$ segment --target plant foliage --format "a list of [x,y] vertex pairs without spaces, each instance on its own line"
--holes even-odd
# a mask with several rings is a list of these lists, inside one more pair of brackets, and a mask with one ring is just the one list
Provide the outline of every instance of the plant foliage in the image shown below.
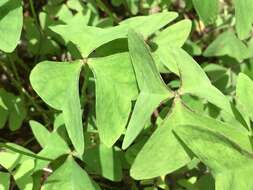
[[253,2],[249,0],[228,0],[224,1],[212,0],[114,0],[110,1],[94,0],[54,0],[42,1],[1,0],[0,6],[0,190],[56,190],[115,190],[122,189],[143,190],[253,190],[253,182],[250,177],[253,170],[252,130],[253,112],[253,40],[252,35],[253,13]]

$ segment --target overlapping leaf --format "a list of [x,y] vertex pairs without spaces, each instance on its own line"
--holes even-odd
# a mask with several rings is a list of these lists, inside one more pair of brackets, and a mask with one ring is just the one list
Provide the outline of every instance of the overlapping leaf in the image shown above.
[[204,56],[208,57],[217,56],[229,56],[234,58],[238,61],[241,61],[249,57],[249,53],[250,53],[248,49],[244,43],[238,39],[232,31],[228,31],[219,35],[207,48],[204,52]]
[[73,63],[63,62],[61,63],[46,61],[42,62],[35,66],[31,73],[30,78],[31,83],[34,89],[40,96],[44,101],[55,109],[62,110],[64,119],[69,136],[75,148],[80,155],[82,155],[84,148],[83,126],[82,125],[81,109],[79,97],[79,74],[82,66],[81,62],[77,61]]
[[[221,190],[253,189],[253,183],[248,176],[249,176],[252,170],[253,166],[253,156],[235,143],[222,134],[217,131],[215,132],[201,126],[184,125],[182,126],[178,126],[175,130],[176,132],[183,141],[193,152],[198,158],[208,166],[215,177],[216,181],[216,189]],[[208,152],[206,149],[208,146]]]
[[253,88],[253,81],[246,75],[242,73],[240,73],[237,80],[236,93],[238,100],[241,105],[243,110],[247,113],[247,115],[251,117],[252,120],[253,118],[253,98],[252,94]]
[[93,190],[99,190],[100,188],[90,179],[88,175],[75,161],[72,157],[68,157],[66,161],[55,171],[54,171],[52,175],[49,176],[45,182],[42,187],[43,190],[51,190],[55,189],[68,190],[72,189],[75,190],[82,190],[86,189]]
[[[43,157],[53,160],[65,154],[69,154],[70,150],[67,144],[60,136],[57,132],[58,131],[50,132],[44,127],[44,126],[39,123],[35,121],[30,121],[30,125],[34,135],[36,139],[39,143],[41,145],[42,149],[37,155]],[[49,160],[37,160],[36,165],[36,170],[40,170],[41,169],[49,164]]]
[[180,21],[168,27],[159,33],[157,35],[152,41],[156,49],[153,53],[154,59],[158,67],[160,72],[167,72],[168,68],[171,72],[178,74],[178,70],[176,65],[175,65],[173,61],[173,57],[170,53],[168,47],[182,47],[188,37],[189,34],[191,30],[191,21],[186,19],[181,21]]
[[15,150],[23,151],[29,154],[33,155],[34,154],[30,151],[20,146],[13,144],[5,144],[11,149],[4,149],[4,151],[0,152],[0,165],[2,165],[13,177],[18,188],[26,190],[32,190],[33,188],[33,179],[31,175],[32,175],[34,169],[35,161],[33,157],[25,155]]
[[[187,153],[185,148],[180,142],[177,137],[173,133],[173,129],[177,130],[177,125],[202,125],[204,130],[209,130],[215,133],[218,132],[233,142],[238,144],[242,147],[249,152],[252,152],[251,144],[249,138],[247,130],[242,128],[235,128],[237,127],[230,124],[226,124],[206,116],[201,115],[191,111],[187,108],[177,99],[171,113],[162,124],[154,133],[138,154],[134,162],[130,171],[133,178],[138,179],[144,179],[151,178],[169,173],[174,171],[187,164],[191,159]],[[148,166],[152,164],[152,167],[148,167]]]
[[88,60],[88,63],[93,72],[95,77],[96,87],[96,124],[98,128],[100,137],[103,143],[108,146],[112,146],[120,136],[124,130],[125,126],[126,126],[131,109],[131,101],[135,99],[137,95],[138,91],[135,77],[133,69],[131,63],[130,58],[128,53],[120,53],[109,56],[100,58],[93,58]]
[[[137,31],[141,33],[146,37],[155,32],[176,18],[177,14],[173,12],[167,12],[163,13],[160,13],[148,16],[140,16],[128,19],[121,22],[119,26],[103,29],[101,28],[75,24],[71,25],[71,23],[67,25],[59,25],[51,27],[50,28],[64,39],[66,43],[71,42],[75,44],[83,57],[86,58],[92,52],[97,48],[104,44],[116,39],[123,38],[127,38],[127,33],[129,28],[136,28]],[[148,27],[139,27],[144,24]]]
[[83,159],[89,170],[103,176],[104,177],[110,180],[115,181],[119,181],[122,179],[122,175],[121,156],[119,151],[118,151],[113,147],[109,148],[102,144],[97,146],[88,149],[84,152]]
[[0,128],[4,127],[5,124],[8,119],[9,129],[12,131],[18,130],[21,126],[26,116],[27,112],[24,102],[21,98],[0,88],[0,102],[1,100],[0,109],[0,115],[1,113],[0,121]]
[[185,42],[187,39],[191,31],[191,21],[187,19],[183,20],[182,20],[166,28],[159,33],[158,34],[158,35],[153,38],[152,40],[158,47],[159,50],[160,46],[166,46],[170,45],[171,46],[182,47]]
[[189,55],[183,50],[179,48],[171,48],[171,50],[175,63],[177,64],[180,75],[181,81],[181,86],[180,93],[183,94],[189,93],[206,99],[210,102],[214,104],[222,109],[231,115],[233,115],[233,112],[231,108],[230,103],[227,97],[220,92],[217,88],[212,85],[205,73],[199,65],[193,59],[190,55]]
[[41,146],[41,147],[45,147],[48,142],[48,141],[50,138],[50,133],[43,125],[38,122],[34,121],[30,121],[29,123],[33,133],[38,142]]
[[[135,72],[138,84],[140,90],[140,94],[137,99],[133,112],[133,113],[128,126],[123,143],[123,149],[127,148],[141,131],[145,124],[152,114],[162,101],[173,96],[173,93],[168,89],[166,85],[162,80],[161,76],[157,70],[150,52],[149,51],[148,47],[140,35],[132,30],[130,30],[128,34],[128,41],[129,51],[132,62]],[[143,111],[143,106],[145,108]]]

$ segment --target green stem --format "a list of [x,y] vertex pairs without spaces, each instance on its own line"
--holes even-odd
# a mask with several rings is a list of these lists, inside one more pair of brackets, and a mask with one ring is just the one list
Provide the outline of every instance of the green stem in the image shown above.
[[34,5],[33,0],[29,0],[29,4],[34,20],[35,20],[35,24],[39,32],[40,33],[39,38],[38,40],[39,44],[38,52],[34,60],[34,63],[37,63],[38,60],[40,55],[39,54],[40,50],[41,51],[42,44],[42,40],[43,32],[38,19],[35,9]]
[[116,15],[116,14],[109,10],[109,9],[102,0],[96,0],[98,7],[103,11],[108,14],[109,17],[113,20],[114,20],[114,22],[118,24],[120,20]]
[[35,22],[39,23],[38,22],[38,21],[36,13],[33,2],[33,0],[29,0],[29,3],[30,7],[33,17],[35,20]]

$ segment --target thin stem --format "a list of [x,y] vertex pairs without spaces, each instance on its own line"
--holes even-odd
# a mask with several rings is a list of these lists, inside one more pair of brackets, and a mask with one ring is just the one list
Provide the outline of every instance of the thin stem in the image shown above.
[[112,10],[111,12],[107,6],[106,6],[104,2],[100,0],[96,0],[98,7],[103,11],[108,14],[109,17],[113,20],[114,20],[114,22],[118,24],[120,20],[116,15],[115,13],[112,13]]
[[36,12],[34,7],[33,0],[29,0],[29,3],[30,7],[33,17],[38,24],[38,22]]
[[35,9],[34,5],[33,0],[29,0],[29,4],[34,20],[35,20],[35,24],[40,34],[39,36],[38,43],[39,41],[39,46],[37,54],[34,60],[34,63],[37,63],[38,60],[40,55],[39,54],[40,50],[41,52],[42,42],[41,44],[42,40],[43,32],[40,25]]

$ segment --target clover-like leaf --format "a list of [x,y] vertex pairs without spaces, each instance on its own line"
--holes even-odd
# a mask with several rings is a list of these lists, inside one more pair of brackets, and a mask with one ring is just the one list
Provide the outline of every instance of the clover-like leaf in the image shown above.
[[[39,122],[33,121],[29,121],[33,133],[36,139],[39,143],[41,145],[42,149],[37,155],[43,157],[49,158],[49,159],[53,160],[65,154],[71,153],[70,152],[70,150],[67,144],[56,131],[50,132],[41,124]],[[36,170],[42,169],[44,167],[49,164],[49,160],[37,160],[36,165]]]
[[182,47],[185,42],[187,39],[191,31],[191,21],[187,19],[184,19],[166,28],[159,33],[152,39],[152,42],[156,44],[158,46],[158,50],[160,46],[165,46],[169,45],[171,46]]
[[13,172],[13,176],[17,185],[19,188],[20,189],[29,190],[33,190],[33,180],[32,175],[35,164],[34,160],[32,159],[27,159]]
[[128,120],[129,115],[131,110],[131,101],[135,99],[137,95],[138,91],[134,71],[131,64],[130,58],[128,53],[121,53],[99,58],[93,58],[88,60],[88,64],[92,70],[94,74],[96,86],[96,125],[97,125],[100,137],[103,143],[109,147],[113,145],[123,132]]
[[204,56],[208,57],[217,56],[229,56],[234,58],[238,61],[241,61],[249,57],[250,53],[246,45],[236,37],[236,36],[232,31],[228,31],[219,35],[207,48],[204,52]]
[[[113,27],[104,29],[97,27],[73,24],[70,23],[66,25],[59,25],[50,27],[50,29],[60,35],[64,40],[66,44],[70,42],[74,43],[77,47],[81,54],[84,59],[97,48],[104,44],[116,39],[123,38],[127,38],[127,33],[130,28],[136,28],[138,32],[142,33],[146,37],[147,37],[161,28],[173,20],[177,17],[177,13],[171,12],[163,12],[165,13],[160,13],[148,16],[139,16],[128,19],[121,22],[120,25]],[[144,24],[148,27],[139,27]]]
[[0,180],[1,178],[0,184],[0,188],[1,190],[5,190],[9,189],[10,183],[10,174],[5,172],[0,172]]
[[68,157],[66,161],[57,169],[53,172],[53,174],[49,176],[45,182],[42,187],[43,190],[51,190],[55,189],[68,190],[72,189],[77,190],[85,190],[83,189],[92,190],[98,190],[100,189],[95,183],[88,175],[75,161],[72,157]]
[[[251,143],[249,139],[249,134],[246,129],[242,128],[238,128],[229,124],[218,121],[214,119],[194,112],[187,108],[180,100],[176,98],[174,105],[170,114],[164,121],[160,127],[155,131],[147,142],[141,150],[137,156],[131,168],[130,173],[133,178],[138,179],[146,179],[168,174],[180,168],[190,162],[191,158],[186,151],[185,147],[180,142],[178,138],[173,134],[173,130],[176,130],[178,125],[201,125],[205,130],[209,130],[215,133],[219,132],[221,134],[247,151],[252,153]],[[151,165],[153,167],[147,167]]]
[[236,95],[240,104],[241,104],[242,108],[247,114],[249,116],[253,119],[253,98],[252,94],[253,86],[253,81],[246,75],[242,73],[240,73],[237,80],[236,93]]
[[30,78],[31,83],[34,89],[43,100],[48,104],[54,108],[63,112],[64,121],[66,125],[67,132],[75,148],[80,155],[82,155],[84,148],[84,141],[82,119],[81,114],[82,114],[79,97],[79,76],[82,64],[79,60],[73,63],[63,62],[54,62],[46,61],[42,62],[35,66],[31,73]]
[[219,10],[219,1],[217,0],[204,0],[206,1],[198,0],[193,0],[193,3],[196,10],[199,16],[203,21],[206,25],[214,23],[217,17]]
[[42,146],[40,147],[45,147],[48,142],[48,141],[50,138],[50,133],[43,125],[38,122],[34,121],[30,121],[29,123],[33,133],[36,139],[39,143]]
[[0,3],[0,39],[1,37],[0,49],[8,53],[13,51],[17,45],[20,37],[23,23],[23,16],[22,1],[20,0],[1,0]]
[[0,100],[2,105],[0,105],[0,111],[1,115],[0,120],[0,128],[4,127],[5,124],[8,119],[9,129],[12,131],[18,130],[21,126],[26,116],[27,112],[25,105],[25,103],[20,97],[16,96],[13,94],[8,92],[1,88],[0,89]]
[[[127,148],[133,141],[141,131],[149,118],[154,111],[159,105],[163,100],[173,97],[173,93],[168,89],[166,85],[163,81],[158,71],[157,70],[150,52],[142,37],[139,34],[132,30],[130,30],[128,34],[128,41],[129,51],[132,62],[135,72],[138,84],[140,90],[140,94],[137,99],[125,136],[123,143],[123,149]],[[143,111],[143,106],[145,108]]]
[[187,93],[195,95],[205,99],[224,110],[225,111],[233,116],[233,112],[231,108],[230,103],[227,97],[223,94],[215,87],[213,86],[205,73],[199,65],[199,64],[195,62],[193,58],[180,48],[176,48],[171,48],[170,52],[171,51],[176,64],[177,64],[180,75],[181,81],[181,87],[180,92],[181,94],[185,94]]
[[177,66],[173,61],[173,57],[169,52],[168,47],[182,47],[185,42],[187,39],[191,31],[191,21],[187,19],[184,20],[180,21],[166,28],[159,33],[153,38],[151,43],[154,44],[155,51],[153,53],[154,60],[160,72],[164,72],[164,73],[168,72],[168,70],[179,75]]
[[120,151],[113,147],[108,148],[108,147],[102,144],[89,148],[85,151],[83,156],[83,160],[87,166],[87,167],[91,172],[95,172],[97,174],[101,175],[106,178],[113,181],[121,181],[122,177],[122,173],[121,158]]
[[[143,35],[144,38],[147,38],[152,34],[160,29],[165,26],[176,18],[179,15],[175,12],[161,12],[163,13],[158,13],[147,16],[138,16],[127,19],[119,23],[120,24],[119,27],[120,28],[125,32],[125,37],[127,37],[128,31],[129,29],[133,29],[137,32]],[[141,27],[144,23],[145,25],[145,27]]]
[[223,190],[251,189],[253,188],[253,183],[248,176],[249,176],[253,168],[253,155],[249,153],[243,149],[237,144],[232,141],[217,131],[215,132],[200,125],[183,125],[175,127],[175,132],[179,137],[193,152],[204,164],[206,164],[214,176],[216,180],[216,189]]
[[253,5],[251,0],[243,0],[245,1],[237,0],[233,0],[235,8],[236,26],[236,30],[240,39],[242,40],[250,36],[249,35],[249,34],[252,28],[253,19],[253,15],[248,13],[252,13],[253,11]]

